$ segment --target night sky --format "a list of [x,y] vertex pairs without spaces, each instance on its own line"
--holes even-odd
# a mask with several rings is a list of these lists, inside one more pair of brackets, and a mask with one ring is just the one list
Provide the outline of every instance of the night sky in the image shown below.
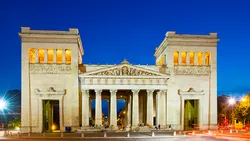
[[0,46],[1,50],[0,89],[0,93],[3,93],[10,89],[21,89],[21,44],[19,34],[21,26],[29,26],[33,29],[56,30],[68,30],[68,28],[79,28],[80,33],[84,48],[85,54],[83,57],[83,64],[119,64],[125,57],[131,64],[155,64],[155,59],[153,55],[157,46],[161,43],[164,38],[167,31],[176,31],[177,33],[196,34],[209,34],[209,32],[217,32],[220,39],[218,46],[218,95],[223,93],[229,95],[240,96],[250,91],[249,75],[250,63],[249,55],[250,49],[250,9],[248,0],[243,1],[217,0],[202,1],[186,0],[179,1],[169,0],[154,0],[150,1],[142,0],[74,0],[67,1],[63,0],[48,0],[36,1],[32,0],[28,1],[24,0],[0,0]]

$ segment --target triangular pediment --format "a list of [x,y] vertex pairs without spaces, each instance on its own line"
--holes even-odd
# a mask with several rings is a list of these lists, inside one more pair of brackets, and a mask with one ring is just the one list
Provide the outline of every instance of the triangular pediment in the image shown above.
[[81,75],[88,76],[95,76],[93,75],[100,76],[168,76],[168,74],[165,74],[155,71],[140,67],[131,65],[127,62],[117,65],[106,68],[101,69],[88,72],[87,72]]

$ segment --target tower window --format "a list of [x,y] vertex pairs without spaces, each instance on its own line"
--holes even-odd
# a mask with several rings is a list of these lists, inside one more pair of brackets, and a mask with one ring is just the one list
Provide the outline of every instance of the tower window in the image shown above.
[[53,63],[53,49],[49,49],[47,50],[48,52],[48,63]]
[[182,54],[182,65],[186,65],[186,52],[182,52],[181,56]]
[[44,49],[38,49],[38,57],[39,63],[44,63]]
[[211,53],[210,52],[206,52],[206,59],[205,57],[206,61],[205,59],[206,63],[206,66],[209,66],[210,65],[210,61]]
[[65,55],[66,63],[66,64],[70,64],[71,62],[71,50],[67,49],[66,52],[66,57]]
[[197,53],[198,59],[198,65],[201,66],[202,64],[202,53],[200,52]]
[[31,63],[35,63],[35,50],[31,48],[30,50],[29,48],[29,62]]
[[189,62],[190,60],[190,65],[194,65],[194,52],[190,52],[189,54],[190,58]]
[[175,51],[177,52],[174,52],[174,65],[178,65],[178,60],[179,52]]
[[62,62],[62,49],[57,49],[56,52],[56,62],[57,64],[61,64]]

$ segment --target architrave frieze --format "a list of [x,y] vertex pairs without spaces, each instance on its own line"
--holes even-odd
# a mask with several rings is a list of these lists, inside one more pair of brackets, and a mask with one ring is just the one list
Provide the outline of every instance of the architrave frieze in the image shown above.
[[196,91],[192,88],[191,88],[187,91],[181,91],[179,88],[178,93],[180,95],[204,95],[205,94],[203,90],[201,91]]
[[160,77],[154,78],[146,78],[132,77],[128,78],[120,77],[82,77],[80,78],[81,82],[81,85],[167,85],[167,82],[169,78],[158,78]]
[[174,70],[175,75],[199,75],[197,76],[202,75],[206,76],[210,75],[211,71],[211,67],[209,66],[176,66],[175,65]]
[[30,73],[37,74],[35,73],[40,74],[64,74],[71,73],[71,65],[69,64],[70,65],[66,64],[29,64],[29,69]]
[[38,95],[62,95],[66,94],[66,89],[58,91],[56,91],[53,87],[49,87],[51,88],[47,88],[49,89],[45,91],[38,90],[40,89],[35,89],[35,93]]

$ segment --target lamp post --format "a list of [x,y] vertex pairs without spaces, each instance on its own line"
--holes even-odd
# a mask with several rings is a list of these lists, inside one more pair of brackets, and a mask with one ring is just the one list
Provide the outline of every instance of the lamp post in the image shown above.
[[[233,112],[233,106],[235,103],[235,99],[234,98],[230,98],[229,100],[229,104],[231,107],[231,113]],[[233,125],[233,116],[231,115],[231,122]]]

